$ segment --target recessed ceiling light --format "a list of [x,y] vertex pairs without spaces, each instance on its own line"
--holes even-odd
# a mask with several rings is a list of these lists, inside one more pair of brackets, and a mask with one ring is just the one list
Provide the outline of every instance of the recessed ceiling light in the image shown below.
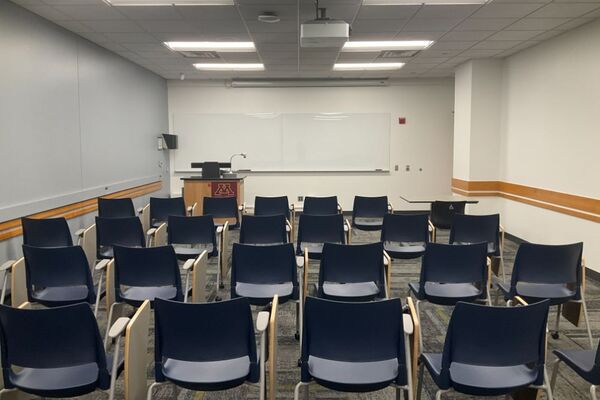
[[177,51],[206,51],[229,52],[252,52],[256,51],[255,46],[253,42],[164,42],[164,44],[172,50]]
[[231,71],[235,70],[246,71],[260,71],[264,70],[264,65],[261,63],[197,63],[193,65],[197,70],[215,71]]
[[392,70],[401,68],[406,64],[402,63],[335,63],[333,69],[333,70],[340,71],[348,71],[381,70]]
[[428,47],[435,42],[427,40],[410,40],[406,41],[347,41],[341,50],[345,52],[360,52],[394,50],[420,50],[428,48]]
[[375,5],[379,6],[388,5],[459,5],[480,4],[484,4],[492,0],[424,0],[420,1],[416,0],[363,0],[363,5]]
[[213,6],[234,5],[234,0],[103,0],[113,6]]
[[275,12],[266,11],[264,12],[258,16],[258,20],[259,22],[268,23],[275,23],[280,22],[280,18],[278,16]]

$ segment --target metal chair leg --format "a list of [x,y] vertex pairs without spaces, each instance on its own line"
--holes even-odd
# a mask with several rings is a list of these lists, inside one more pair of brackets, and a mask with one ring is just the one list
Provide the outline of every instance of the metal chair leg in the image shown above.
[[555,324],[555,328],[551,335],[553,339],[558,339],[559,337],[559,331],[560,321],[562,306],[560,303],[558,306],[557,304],[557,311]]
[[561,363],[560,359],[556,359],[554,363],[555,363],[553,370],[551,379],[550,384],[551,389],[554,390],[555,385],[558,374],[559,367],[560,361]]
[[0,304],[4,304],[5,297],[7,289],[7,284],[9,273],[8,271],[4,271],[3,281],[1,294],[0,297]]
[[582,291],[581,298],[581,299],[584,315],[584,321],[586,325],[587,332],[590,344],[590,349],[594,350],[593,339],[591,329],[589,322],[589,314],[588,314],[586,302]]
[[[420,301],[416,299],[415,306],[418,319],[418,320],[422,322],[421,316],[420,313]],[[423,344],[422,329],[419,329],[419,343],[421,351],[422,354],[424,352],[423,348]]]
[[553,400],[553,396],[551,387],[550,386],[550,382],[548,378],[547,368],[544,368],[544,383],[545,381],[544,387],[546,391],[548,400]]
[[148,388],[147,393],[147,400],[152,400],[152,397],[153,389],[161,384],[162,383],[157,382],[153,382]]
[[596,391],[596,385],[591,385],[590,388],[590,393],[592,400],[597,400]]

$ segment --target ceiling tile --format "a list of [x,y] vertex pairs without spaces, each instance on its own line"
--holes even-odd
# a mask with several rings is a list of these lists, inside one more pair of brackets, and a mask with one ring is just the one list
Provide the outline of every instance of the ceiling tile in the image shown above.
[[463,50],[471,47],[477,43],[477,41],[441,41],[433,44],[428,50]]
[[495,34],[488,39],[491,40],[498,40],[502,41],[509,40],[517,40],[521,41],[530,39],[544,32],[542,31],[511,31],[505,30],[507,31],[502,31]]
[[181,19],[182,15],[177,11],[176,7],[167,7],[145,6],[137,6],[135,7],[124,7],[120,8],[120,12],[127,17],[134,20],[164,20],[162,19],[170,20]]
[[86,20],[90,21],[101,20],[123,20],[127,18],[115,9],[105,4],[99,4],[95,5],[59,5],[54,8],[76,20]]
[[137,23],[140,26],[145,30],[149,32],[174,33],[178,33],[197,32],[198,28],[195,27],[185,21],[181,20],[138,20]]
[[156,43],[156,38],[149,34],[145,33],[105,33],[105,36],[110,39],[121,44],[130,43]]
[[374,32],[378,33],[383,32],[397,32],[404,24],[406,20],[384,19],[359,19],[352,24],[352,31],[356,33],[367,33]]
[[512,3],[503,4],[501,3],[492,2],[484,6],[471,16],[475,18],[521,18],[544,6],[543,4],[521,2],[512,4]]
[[144,30],[138,25],[135,22],[126,20],[99,20],[85,21],[84,19],[83,23],[93,29],[94,31],[102,33],[126,33],[143,32]]
[[58,10],[53,7],[45,5],[27,5],[26,8],[36,14],[44,18],[48,19],[52,21],[57,21],[72,20],[73,18]]
[[547,5],[530,15],[531,17],[550,18],[575,17],[579,17],[585,14],[600,8],[600,3],[580,3],[571,2],[567,3],[552,3]]
[[473,18],[470,18],[463,22],[454,29],[457,31],[473,31],[496,30],[500,30],[517,21],[513,18],[481,18],[477,19]]
[[496,31],[452,31],[445,34],[439,41],[479,41],[487,38],[495,33]]
[[[451,18],[462,19],[468,17],[482,7],[479,5],[447,5],[449,6],[441,5],[424,5],[415,15],[416,18]],[[386,7],[378,7],[382,9]]]
[[412,18],[403,28],[403,30],[408,31],[424,31],[445,32],[451,29],[460,23],[460,19],[450,19],[422,18]]
[[564,31],[573,29],[585,24],[595,20],[594,18],[575,18],[553,29]]
[[570,20],[569,18],[524,18],[507,27],[507,29],[514,30],[549,30],[554,28]]
[[359,11],[357,19],[407,19],[411,17],[419,10],[420,6],[413,5],[401,6],[390,6],[362,6]]
[[486,40],[479,43],[471,48],[474,49],[499,50],[504,50],[512,48],[521,43],[520,41],[516,40],[512,41],[494,40]]

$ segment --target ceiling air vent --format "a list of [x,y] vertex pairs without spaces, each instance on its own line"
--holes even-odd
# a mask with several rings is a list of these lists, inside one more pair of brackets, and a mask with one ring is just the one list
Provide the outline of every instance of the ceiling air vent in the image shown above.
[[386,59],[391,58],[410,58],[416,56],[421,51],[417,50],[385,50],[387,51],[383,51],[379,54],[378,58]]
[[204,59],[218,59],[220,58],[216,51],[180,51],[178,52],[187,58]]

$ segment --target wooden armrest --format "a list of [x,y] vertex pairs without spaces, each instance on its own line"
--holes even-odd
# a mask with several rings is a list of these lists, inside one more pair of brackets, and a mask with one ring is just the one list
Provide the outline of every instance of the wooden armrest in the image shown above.
[[219,234],[223,232],[223,226],[217,226],[216,229],[216,233]]
[[191,269],[196,261],[196,259],[189,259],[187,260],[186,260],[182,268],[183,268],[184,271],[187,271]]
[[0,271],[3,271],[10,270],[15,262],[17,261],[15,260],[8,260],[0,266]]
[[514,299],[518,304],[524,306],[528,305],[528,304],[523,298],[519,296],[515,296]]
[[107,259],[104,259],[97,263],[94,270],[98,271],[106,269],[107,266],[111,260]]
[[303,268],[304,266],[304,257],[300,256],[296,256],[296,264],[298,268]]
[[411,316],[408,314],[403,314],[403,323],[404,333],[408,335],[409,335],[413,334],[414,330],[413,322]]
[[144,210],[146,206],[142,207],[141,207],[137,209],[138,214],[141,214]]
[[435,227],[429,219],[428,224],[429,228],[429,232],[431,232],[435,230]]
[[393,211],[393,207],[391,203],[392,202],[388,202],[387,208],[388,206],[388,210],[391,214]]
[[384,250],[383,255],[384,261],[384,265],[388,266],[389,265],[391,264],[391,258],[388,253]]
[[156,233],[157,229],[158,228],[151,228],[146,232],[147,236],[152,236]]
[[75,232],[75,236],[80,237],[82,237],[86,229],[82,228],[83,229],[79,229]]
[[340,204],[338,202],[337,207],[338,212],[343,213],[343,210]]
[[125,330],[129,324],[130,318],[124,317],[119,317],[111,327],[109,331],[109,338],[114,339],[123,334],[124,334]]
[[266,331],[267,327],[268,327],[270,314],[268,311],[263,311],[259,312],[257,317],[256,324],[257,331],[262,333],[262,332]]

